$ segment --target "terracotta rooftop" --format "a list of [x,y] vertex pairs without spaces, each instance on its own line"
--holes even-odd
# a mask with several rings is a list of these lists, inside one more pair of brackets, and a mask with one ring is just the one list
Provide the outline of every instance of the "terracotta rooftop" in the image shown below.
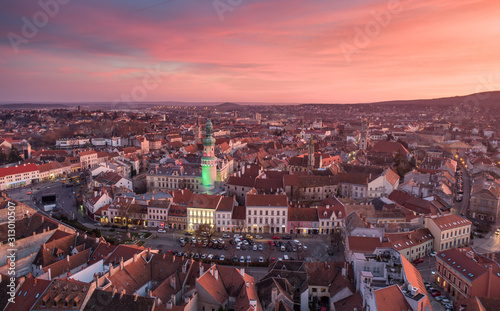
[[272,207],[287,207],[288,203],[287,196],[283,194],[284,195],[277,195],[257,194],[247,194],[246,201],[246,207],[263,207],[267,206]]
[[439,228],[442,230],[446,230],[453,229],[461,227],[470,226],[472,223],[468,220],[464,218],[457,215],[451,214],[447,215],[433,218],[429,219],[434,222],[437,226]]
[[51,282],[50,280],[39,279],[33,278],[30,274],[30,276],[26,278],[24,282],[21,286],[16,293],[15,304],[9,303],[3,311],[19,311],[30,310],[31,308],[37,300],[47,288]]

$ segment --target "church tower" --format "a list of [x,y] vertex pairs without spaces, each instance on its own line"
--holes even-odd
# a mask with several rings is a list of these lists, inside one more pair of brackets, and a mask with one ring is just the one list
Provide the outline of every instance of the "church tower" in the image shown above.
[[198,116],[195,129],[195,143],[199,143],[201,140],[201,128],[200,119]]
[[367,137],[368,127],[368,123],[366,118],[364,118],[362,122],[361,135],[358,148],[360,150],[366,150],[367,148]]
[[204,148],[203,155],[201,162],[202,168],[202,181],[204,189],[209,192],[215,188],[215,183],[217,176],[216,166],[217,164],[217,159],[214,154],[215,142],[216,141],[213,135],[213,127],[212,122],[208,119],[205,129],[206,135],[203,141]]
[[315,154],[314,147],[314,139],[312,135],[311,134],[308,151],[308,169],[314,169],[315,161],[315,157],[314,152]]

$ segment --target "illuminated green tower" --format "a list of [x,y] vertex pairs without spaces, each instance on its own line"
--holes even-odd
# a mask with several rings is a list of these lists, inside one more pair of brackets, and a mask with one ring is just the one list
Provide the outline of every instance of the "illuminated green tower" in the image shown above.
[[202,169],[202,181],[205,191],[209,192],[214,189],[217,176],[216,166],[217,164],[217,159],[214,154],[215,140],[213,136],[213,128],[212,124],[210,120],[208,120],[205,129],[206,135],[203,140],[204,150],[203,156],[201,161]]

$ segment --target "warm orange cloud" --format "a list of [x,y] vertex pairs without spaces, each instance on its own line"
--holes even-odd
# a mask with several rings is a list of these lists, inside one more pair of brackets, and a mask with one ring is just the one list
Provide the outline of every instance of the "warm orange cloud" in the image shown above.
[[23,16],[30,18],[41,9],[35,4],[29,6],[4,2],[0,3],[0,30],[4,34],[0,51],[0,93],[3,101],[112,101],[142,85],[149,68],[161,68],[161,83],[149,90],[144,100],[217,101],[284,103],[317,102],[365,102],[396,99],[428,98],[466,94],[500,88],[499,36],[500,2],[491,0],[430,0],[342,1],[256,0],[242,0],[240,5],[224,13],[222,22],[211,2],[172,1],[156,6],[159,1],[119,1],[104,3],[93,1],[69,3],[62,7],[28,43],[19,45],[17,54],[8,39],[8,33],[22,34]]

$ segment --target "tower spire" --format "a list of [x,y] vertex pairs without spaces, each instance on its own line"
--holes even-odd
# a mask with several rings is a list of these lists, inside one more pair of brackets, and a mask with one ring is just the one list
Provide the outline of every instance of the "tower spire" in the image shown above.
[[314,145],[314,138],[312,134],[309,142],[308,159],[308,169],[313,169],[315,164],[315,157],[314,152],[315,154]]
[[206,134],[203,140],[204,149],[203,156],[201,161],[202,167],[202,183],[206,191],[208,192],[212,191],[215,187],[215,183],[217,176],[216,166],[217,164],[217,159],[214,152],[215,142],[216,141],[213,135],[213,127],[212,123],[209,118],[206,123],[205,132]]

